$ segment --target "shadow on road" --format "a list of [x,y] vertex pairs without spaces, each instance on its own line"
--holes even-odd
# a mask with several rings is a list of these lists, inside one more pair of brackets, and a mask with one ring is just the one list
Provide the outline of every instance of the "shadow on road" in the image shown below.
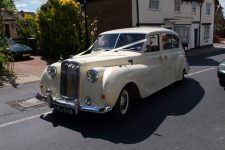
[[73,131],[80,132],[84,138],[92,138],[103,139],[115,143],[119,143],[132,144],[140,142],[146,139],[151,136],[164,136],[154,132],[160,127],[163,122],[168,116],[177,116],[184,115],[191,111],[200,102],[204,95],[205,91],[197,81],[190,78],[187,78],[183,83],[179,84],[176,83],[137,103],[133,107],[129,115],[126,119],[119,123],[114,122],[109,116],[108,114],[102,114],[82,113],[77,117],[61,114],[60,115],[50,114],[44,115],[40,117],[42,119],[52,123],[54,127],[62,126],[69,129]]
[[14,58],[14,62],[18,62],[27,61],[33,60],[35,58],[29,57],[23,57],[19,58]]
[[[218,66],[220,62],[219,62],[212,58],[209,57],[211,57],[223,54],[225,54],[225,50],[220,48],[214,48],[215,50],[215,52],[212,52],[205,54],[193,56],[189,56],[188,59],[190,67],[191,66]],[[225,57],[223,58],[224,60],[225,58]]]

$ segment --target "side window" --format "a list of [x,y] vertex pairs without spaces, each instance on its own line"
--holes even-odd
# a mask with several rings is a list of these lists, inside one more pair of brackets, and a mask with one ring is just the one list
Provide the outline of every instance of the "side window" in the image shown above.
[[147,47],[146,53],[147,52],[153,52],[161,50],[160,49],[160,48],[159,44],[160,46],[159,41],[159,35],[157,34],[153,34],[155,35],[150,35],[149,42],[146,47]]
[[169,50],[174,48],[178,48],[179,46],[179,39],[176,35],[170,34],[162,34],[162,40],[163,50]]
[[177,35],[172,35],[172,47],[175,48],[179,48],[179,37],[175,36]]

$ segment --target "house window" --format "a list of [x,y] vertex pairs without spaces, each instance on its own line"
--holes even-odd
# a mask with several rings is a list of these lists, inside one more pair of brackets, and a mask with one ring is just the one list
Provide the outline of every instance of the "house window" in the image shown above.
[[149,0],[149,8],[155,10],[159,10],[159,0]]
[[206,3],[206,15],[208,15],[208,17],[211,13],[211,3]]
[[196,11],[197,3],[196,2],[192,2],[192,13],[196,13]]
[[210,36],[210,25],[205,25],[204,28],[204,40],[209,40]]
[[185,25],[178,25],[174,26],[174,31],[178,33],[180,36],[182,40],[182,42],[186,43],[190,42],[189,41],[190,27]]
[[181,5],[181,1],[179,0],[175,0],[175,7],[174,8],[175,12],[180,12]]

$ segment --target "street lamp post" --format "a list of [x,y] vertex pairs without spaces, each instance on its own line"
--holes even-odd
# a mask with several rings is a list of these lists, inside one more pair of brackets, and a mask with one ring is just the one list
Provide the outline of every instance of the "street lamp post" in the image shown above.
[[81,0],[80,3],[81,3],[80,8],[81,6],[81,11],[84,12],[85,20],[85,49],[88,49],[90,42],[89,44],[88,30],[87,15],[86,16],[87,5],[87,1],[85,0]]

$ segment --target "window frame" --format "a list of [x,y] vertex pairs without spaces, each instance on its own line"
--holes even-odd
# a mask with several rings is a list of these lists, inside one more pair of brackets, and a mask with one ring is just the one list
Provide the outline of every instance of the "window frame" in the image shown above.
[[[152,10],[160,10],[160,0],[149,0],[149,9]],[[158,3],[157,6],[158,4],[158,8],[154,7],[152,7],[152,5],[155,6],[151,3],[155,3],[153,2]]]
[[211,7],[212,3],[210,3],[206,2],[206,9],[205,14],[206,16],[210,16],[211,14]]
[[[174,12],[176,13],[180,13],[181,9],[181,0],[174,0]],[[176,9],[177,8],[179,9]]]
[[208,41],[210,38],[210,25],[204,25],[204,32],[203,39],[204,41]]
[[193,1],[192,4],[192,13],[197,13],[197,2]]

